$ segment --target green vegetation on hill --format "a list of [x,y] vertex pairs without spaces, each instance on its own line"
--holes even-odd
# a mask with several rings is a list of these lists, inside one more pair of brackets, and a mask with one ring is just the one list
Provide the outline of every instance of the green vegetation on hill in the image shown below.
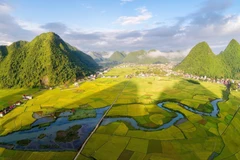
[[161,56],[153,56],[149,53],[154,52],[154,50],[147,51],[149,52],[143,50],[139,50],[139,51],[130,52],[123,60],[123,62],[127,63],[131,63],[146,64],[154,64],[163,63],[167,63],[168,61],[165,57]]
[[233,38],[225,50],[221,53],[219,54],[219,58],[224,62],[226,71],[228,77],[238,78],[239,80],[240,76],[240,47],[239,43],[235,40]]
[[44,33],[38,36],[30,42],[20,41],[16,42],[11,45],[6,47],[4,46],[0,47],[0,88],[21,87],[34,87],[42,85],[52,86],[65,83],[73,80],[79,77],[82,77],[91,73],[99,67],[94,60],[89,56],[66,43],[57,35],[54,33],[50,32],[48,33]]
[[175,67],[176,70],[181,70],[187,73],[204,76],[213,77],[224,77],[225,75],[223,62],[213,53],[209,46],[206,42],[202,42],[193,47],[192,49],[188,55],[180,64]]
[[110,56],[109,60],[115,62],[120,62],[118,63],[122,62],[122,61],[126,56],[126,54],[122,52],[117,51],[115,52]]
[[104,53],[107,54],[104,52],[97,52],[91,51],[86,54],[90,55],[96,62],[101,62],[105,60],[105,58],[103,56]]
[[140,57],[143,57],[145,55],[145,51],[144,50],[140,50],[138,51],[131,52],[124,58],[123,62],[133,63],[137,63],[138,60],[142,58]]
[[7,47],[5,46],[0,46],[0,63],[2,61],[7,54]]
[[211,77],[215,77],[220,78],[222,77],[239,79],[240,77],[240,47],[239,43],[235,40],[233,39],[228,45],[226,49],[218,55],[215,55],[210,48],[206,42],[203,42],[198,44],[192,49],[188,55],[180,64],[175,67],[175,70],[181,70],[187,73],[203,76],[205,75]]

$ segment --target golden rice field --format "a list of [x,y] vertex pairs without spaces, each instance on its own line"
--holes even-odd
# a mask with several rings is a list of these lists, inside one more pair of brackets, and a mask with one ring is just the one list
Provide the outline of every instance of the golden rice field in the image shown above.
[[[40,91],[34,90],[15,89],[7,90],[0,90],[0,105],[4,106],[21,98],[22,93],[26,93],[33,94],[34,98],[26,102],[2,118],[0,118],[0,135],[5,135],[21,129],[25,129],[35,120],[32,116],[33,113],[41,111],[45,114],[49,114],[63,108],[68,109],[79,108],[83,107],[100,108],[111,105],[126,83],[128,83],[116,102],[108,113],[106,117],[130,117],[136,120],[139,125],[148,128],[152,128],[157,127],[169,121],[176,116],[175,113],[168,112],[158,107],[157,103],[167,100],[173,100],[192,107],[199,111],[210,112],[212,109],[210,105],[210,100],[221,98],[225,90],[223,85],[206,82],[200,82],[200,84],[195,84],[181,78],[171,77],[149,77],[141,78],[135,77],[131,79],[124,78],[126,74],[130,74],[136,70],[131,68],[114,68],[107,75],[119,75],[119,78],[101,78],[94,81],[87,81],[83,83],[78,87],[71,86],[67,88],[62,89],[58,87],[51,90],[44,90]],[[121,121],[111,123],[105,126],[100,126],[90,139],[78,159],[121,160],[145,160],[149,159],[153,160],[164,159],[209,159],[212,155],[216,154],[215,159],[240,159],[240,125],[240,113],[236,113],[240,103],[240,92],[232,91],[229,97],[229,100],[219,103],[220,112],[218,118],[206,116],[201,116],[185,109],[175,103],[167,103],[166,107],[180,112],[185,115],[185,122],[174,125],[166,129],[155,131],[148,131],[136,130],[126,123]],[[11,150],[0,148],[0,159],[71,159],[75,156],[76,152],[37,152]],[[141,70],[147,69],[143,67]]]

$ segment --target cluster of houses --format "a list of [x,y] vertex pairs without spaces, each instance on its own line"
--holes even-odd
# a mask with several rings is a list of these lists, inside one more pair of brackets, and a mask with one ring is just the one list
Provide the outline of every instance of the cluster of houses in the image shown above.
[[89,81],[90,80],[95,80],[97,78],[97,74],[93,74],[87,77]]
[[[121,64],[117,66],[113,67],[116,68],[125,68],[132,67],[136,67],[136,64],[128,63],[125,63]],[[137,66],[139,66],[138,64]]]
[[94,80],[98,78],[118,78],[118,76],[114,75],[110,75],[106,76],[105,73],[106,73],[111,69],[109,68],[105,68],[103,69],[102,69],[99,71],[95,73],[97,74],[93,74],[87,77],[88,80]]
[[[140,77],[144,78],[145,77],[153,77],[158,76],[163,74],[164,72],[169,74],[169,75],[173,73],[172,69],[173,65],[171,63],[169,64],[123,64],[116,67],[117,68],[124,68],[131,67],[135,68],[136,72],[125,76],[125,78]],[[145,69],[142,69],[142,67],[147,68],[147,72]]]
[[141,73],[137,73],[126,75],[125,74],[125,78],[130,79],[134,77],[145,78],[146,77],[150,77],[157,76],[153,73],[147,73],[139,72]]
[[[204,81],[221,84],[228,86],[234,83],[237,87],[238,90],[240,90],[240,81],[238,81],[230,79],[226,79],[222,78],[221,79],[206,77],[208,76],[199,76],[186,73],[179,71],[173,71],[174,63],[162,64],[133,64],[129,63],[131,64],[122,64],[118,66],[115,67],[118,68],[122,68],[133,67],[140,70],[138,72],[131,74],[125,76],[125,78],[139,77],[146,77],[159,76],[156,74],[154,74],[154,70],[160,70],[164,72],[165,74],[165,76],[180,76],[186,78],[198,80]],[[143,66],[148,67],[148,71],[146,72],[142,72],[140,67]]]
[[79,79],[75,82],[74,83],[73,85],[76,87],[80,87],[79,86],[80,83],[88,80],[89,81],[93,81],[97,79],[98,78],[102,78],[100,77],[105,78],[113,78],[110,76],[105,76],[104,74],[108,72],[109,70],[109,68],[103,68],[101,69],[94,74],[92,74],[86,77]]
[[136,68],[140,67],[144,67],[155,68],[153,67],[162,68],[170,68],[168,67],[172,68],[174,65],[173,63],[163,64],[142,64],[128,63],[124,63],[122,64],[121,64],[117,66],[113,67],[116,68],[125,68],[134,67],[134,68],[138,67]]
[[[236,81],[232,79],[223,79],[225,78],[218,79],[214,78],[210,78],[206,76],[198,76],[190,74],[184,74],[184,76],[183,74],[184,78],[190,78],[192,79],[205,81],[215,83],[221,84],[228,85],[232,83],[236,83]],[[238,87],[240,87],[240,82],[238,82]]]
[[102,78],[118,78],[120,76],[113,75],[111,76],[102,76]]
[[132,74],[128,74],[130,75],[127,75],[124,77],[130,79],[134,77],[134,75]]
[[239,90],[240,88],[240,82],[236,82],[235,80],[231,79],[226,79],[222,78],[220,79],[212,78],[205,76],[199,76],[186,73],[179,71],[173,71],[172,69],[174,66],[174,64],[165,64],[167,65],[162,65],[162,69],[165,73],[166,71],[166,76],[170,76],[172,75],[177,76],[181,76],[185,78],[188,78],[198,80],[210,82],[215,83],[226,85],[226,86],[231,84],[233,83],[237,83],[237,86]]
[[[132,67],[139,71],[136,72],[125,76],[125,78],[142,77],[152,77],[159,76],[159,74],[154,71],[161,71],[163,72],[165,76],[179,76],[192,79],[206,81],[214,83],[224,84],[225,85],[229,85],[233,83],[236,83],[238,87],[239,91],[240,89],[240,82],[237,82],[233,80],[227,79],[220,79],[210,78],[206,76],[199,76],[185,73],[181,71],[174,71],[173,68],[175,65],[174,63],[162,64],[139,64],[129,63],[125,63],[114,67],[115,68],[127,68]],[[118,76],[112,75],[114,76],[107,75],[109,76],[104,75],[111,69],[109,68],[103,68],[97,72],[87,77],[87,80],[95,80],[95,79],[100,77],[103,78],[118,78]],[[143,66],[148,68],[148,71],[141,71]],[[79,86],[78,85],[77,81],[74,85],[77,86]],[[79,80],[79,82],[81,81],[83,80]]]
[[24,95],[22,96],[23,100],[28,100],[33,99],[33,96],[29,95]]
[[157,75],[153,73],[144,73],[142,72],[138,74],[137,73],[136,77],[152,77]]
[[17,102],[16,103],[12,105],[7,107],[0,111],[0,117],[2,117],[11,111],[18,106],[21,105],[21,102],[19,101]]
[[[0,117],[2,117],[13,110],[14,109],[18,106],[19,106],[23,103],[20,101],[18,101],[12,105],[7,107],[2,110],[0,110]],[[31,95],[24,95],[22,96],[23,100],[29,100],[33,98]]]
[[102,69],[101,69],[94,74],[91,75],[87,77],[87,80],[91,80],[92,81],[100,77],[106,77],[103,75],[109,71],[109,68],[104,68]]

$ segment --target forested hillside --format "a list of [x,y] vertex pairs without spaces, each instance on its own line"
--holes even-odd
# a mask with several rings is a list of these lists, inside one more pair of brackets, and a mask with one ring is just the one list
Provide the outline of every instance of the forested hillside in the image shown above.
[[186,73],[204,76],[215,77],[220,78],[224,77],[229,78],[240,78],[240,47],[239,43],[235,40],[232,40],[229,44],[225,50],[218,55],[215,55],[212,51],[209,46],[206,42],[202,42],[198,44],[194,47],[192,49],[185,59],[179,64],[175,67],[175,70],[181,70],[185,72]]
[[52,86],[65,83],[74,80],[79,77],[82,77],[91,73],[99,67],[94,60],[89,56],[66,43],[57,35],[54,33],[50,32],[48,33],[44,33],[40,35],[35,38],[30,42],[20,41],[14,43],[9,46],[0,46],[0,88],[21,87],[34,87],[42,85]]

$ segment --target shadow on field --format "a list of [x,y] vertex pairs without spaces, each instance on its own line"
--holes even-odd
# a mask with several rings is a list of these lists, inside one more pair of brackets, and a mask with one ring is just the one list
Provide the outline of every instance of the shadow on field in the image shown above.
[[195,84],[200,84],[200,82],[193,80],[189,79],[185,81],[187,81],[187,82]]
[[[55,114],[59,111],[67,109],[88,108],[88,109],[93,108],[102,108],[111,105],[119,94],[119,92],[120,94],[127,83],[128,85],[126,86],[130,86],[132,90],[136,91],[136,94],[131,94],[136,100],[137,92],[136,85],[126,80],[111,86],[102,90],[101,90],[96,86],[101,85],[105,85],[103,84],[95,83],[93,82],[94,85],[90,85],[90,90],[99,90],[99,92],[97,92],[90,94],[91,92],[87,93],[87,96],[83,98],[80,97],[75,99],[69,99],[69,103],[67,102],[66,106],[63,107],[65,108],[53,108],[58,106],[48,107],[41,107],[40,105],[41,110],[38,110],[40,115],[46,113],[50,114],[54,112]],[[44,95],[44,92],[46,92],[49,90],[44,90],[40,91],[37,89],[25,89],[27,90],[22,90],[1,98],[0,103],[2,102],[6,102],[6,107],[13,104],[17,101],[22,100],[22,95],[25,94],[33,95],[34,99],[39,97],[37,96],[40,95]],[[18,124],[23,123],[16,119],[19,114],[16,114],[16,116],[12,116],[9,120],[5,121],[1,121],[1,118],[0,121],[0,133],[4,131],[2,127],[4,125],[12,121],[14,122],[11,124],[18,126]],[[84,94],[84,91],[80,88],[76,90],[74,88],[73,92],[77,92],[77,96],[81,94]],[[24,130],[32,127],[29,125],[25,125],[26,121],[27,120],[23,119],[24,123],[23,127],[20,128]],[[64,90],[58,92],[63,92],[61,93],[66,94],[70,92],[64,92]],[[24,111],[25,114],[32,113],[32,111],[27,112]],[[106,85],[113,82],[110,82],[106,81]],[[122,94],[128,94],[127,92],[123,92]],[[88,89],[89,88],[86,88],[86,93]]]
[[[9,106],[12,105],[18,101],[21,101],[22,99],[22,95],[32,95],[34,97],[38,95],[43,93],[46,90],[41,90],[37,88],[35,89],[27,89],[21,90],[19,91],[8,95],[0,98],[0,106],[0,110]],[[6,89],[6,93],[8,90],[10,91],[11,89]],[[1,108],[2,105],[3,108]]]
[[[131,96],[132,102],[133,103],[135,103],[137,100],[137,86],[133,83],[130,81],[128,81],[126,80],[110,87],[102,90],[98,92],[91,94],[86,97],[79,99],[67,105],[67,108],[69,108],[69,106],[79,105],[79,108],[91,107],[96,108],[101,108],[106,106],[110,106],[112,104],[119,94],[121,94],[118,98],[118,100],[114,103],[116,104],[120,104],[118,103],[125,104],[131,103],[129,101],[129,96]],[[126,101],[123,100],[125,99],[121,97],[125,97],[126,99]],[[119,102],[119,100],[120,99],[123,101]],[[93,87],[97,89],[97,87],[95,86]]]
[[199,95],[211,97],[209,98],[209,102],[213,100],[222,97],[219,97],[214,93],[207,89],[206,87],[202,86],[200,82],[192,80],[186,80],[182,79],[182,80],[174,85],[171,89],[167,89],[160,93],[159,98],[158,98],[160,102],[164,101],[168,101],[179,102],[185,99],[192,99],[196,96]]
[[[186,138],[178,141],[164,142],[165,146],[170,145],[174,148],[171,149],[171,156],[167,152],[162,154],[165,156],[176,159],[173,155],[182,157],[184,154],[178,151],[180,146],[182,151],[183,150],[189,154],[189,157],[185,159],[202,159],[195,153],[201,152],[205,152],[205,146],[208,145],[208,152],[205,156],[206,159],[211,159],[215,158],[218,154],[219,150],[218,148],[224,145],[220,136],[214,134],[209,130],[215,128],[220,121],[216,118],[208,116],[198,116],[194,114],[187,116],[185,120],[175,124],[175,125],[181,132],[184,136]],[[182,79],[180,82],[175,84],[171,89],[167,89],[159,95],[159,101],[167,101],[180,102],[186,99],[187,101],[192,99],[198,95],[199,101],[202,97],[205,101],[205,96],[209,97],[206,103],[198,106],[196,109],[200,111],[209,112],[207,111],[212,110],[212,106],[209,102],[213,100],[222,97],[219,97],[214,93],[196,81]],[[226,91],[222,90],[223,94]],[[206,124],[211,125],[213,126],[207,126]],[[171,144],[175,144],[177,147],[176,147]],[[191,108],[192,106],[187,105]]]
[[228,101],[229,100],[230,90],[230,86],[228,86],[227,85],[226,90],[222,90],[222,96],[223,100]]

